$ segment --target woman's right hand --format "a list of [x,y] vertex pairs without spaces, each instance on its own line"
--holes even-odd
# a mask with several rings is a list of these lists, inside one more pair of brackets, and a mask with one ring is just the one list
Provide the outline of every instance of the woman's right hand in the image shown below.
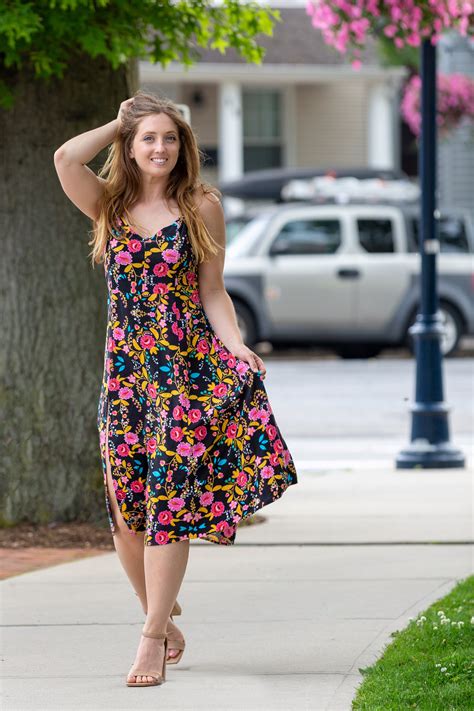
[[133,104],[134,98],[135,97],[133,97],[123,101],[120,105],[120,107],[118,112],[117,117],[118,126],[120,127],[122,121],[123,115],[124,112]]

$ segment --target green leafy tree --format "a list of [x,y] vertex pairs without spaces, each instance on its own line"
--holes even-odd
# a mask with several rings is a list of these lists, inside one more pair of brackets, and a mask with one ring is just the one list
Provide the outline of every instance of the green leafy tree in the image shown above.
[[251,2],[198,0],[39,0],[5,0],[0,3],[0,106],[1,164],[0,208],[2,256],[0,270],[2,320],[0,397],[2,405],[2,461],[3,478],[0,523],[8,525],[25,520],[47,522],[54,520],[95,520],[104,519],[102,471],[100,463],[96,419],[104,350],[106,288],[102,269],[90,269],[88,238],[91,223],[64,197],[53,166],[53,152],[70,137],[114,119],[120,103],[137,89],[137,59],[147,58],[166,67],[173,59],[189,66],[198,59],[200,46],[218,49],[222,54],[230,46],[249,62],[260,63],[264,52],[255,39],[260,34],[270,35],[278,13]]

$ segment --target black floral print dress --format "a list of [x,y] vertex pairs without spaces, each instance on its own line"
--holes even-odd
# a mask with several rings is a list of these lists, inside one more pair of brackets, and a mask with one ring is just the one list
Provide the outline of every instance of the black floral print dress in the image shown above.
[[130,532],[143,532],[145,545],[161,545],[187,539],[201,538],[217,544],[234,544],[238,521],[279,498],[290,485],[298,483],[294,462],[276,423],[262,379],[246,362],[235,357],[216,335],[206,315],[199,297],[197,264],[184,221],[180,218],[147,240],[137,235],[124,220],[118,219],[108,241],[104,265],[108,297],[108,317],[103,376],[97,416],[108,519],[113,534],[115,530],[106,482],[106,465],[108,457],[117,503]]

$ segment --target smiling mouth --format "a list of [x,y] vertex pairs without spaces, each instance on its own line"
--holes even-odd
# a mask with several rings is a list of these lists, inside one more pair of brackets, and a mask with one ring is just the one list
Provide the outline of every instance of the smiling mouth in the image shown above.
[[162,159],[152,158],[151,161],[152,162],[158,165],[164,165],[167,161],[169,159]]

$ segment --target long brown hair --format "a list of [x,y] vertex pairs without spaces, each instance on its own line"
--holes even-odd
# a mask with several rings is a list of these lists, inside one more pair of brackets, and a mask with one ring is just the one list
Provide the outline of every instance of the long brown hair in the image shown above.
[[105,180],[99,215],[93,226],[92,239],[88,244],[92,246],[91,256],[92,265],[103,262],[108,238],[118,218],[125,216],[140,196],[141,179],[140,170],[129,154],[140,120],[148,115],[164,113],[170,117],[177,126],[180,142],[180,149],[177,162],[170,175],[165,194],[165,200],[174,200],[187,227],[193,251],[198,262],[205,261],[218,251],[219,246],[210,234],[198,212],[194,197],[200,187],[204,193],[212,192],[221,195],[214,187],[202,181],[200,175],[202,155],[192,128],[183,117],[178,107],[172,101],[139,91],[135,94],[133,103],[122,113],[120,127],[109,149],[107,158],[98,175]]

